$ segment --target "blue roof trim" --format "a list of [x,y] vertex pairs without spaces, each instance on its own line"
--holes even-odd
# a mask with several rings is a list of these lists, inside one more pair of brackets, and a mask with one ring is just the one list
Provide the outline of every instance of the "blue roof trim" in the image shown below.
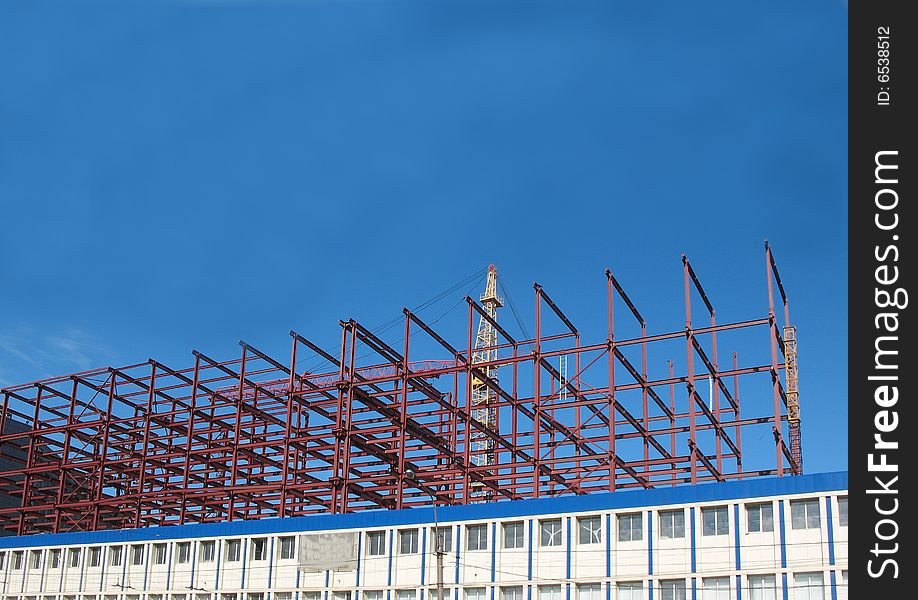
[[[662,505],[732,500],[745,498],[848,490],[848,473],[844,471],[806,475],[762,478],[756,477],[744,480],[641,490],[630,490],[555,497],[437,508],[439,523],[521,517],[534,515],[638,508]],[[433,523],[433,508],[414,508],[401,510],[370,510],[340,515],[322,514],[295,517],[101,531],[0,537],[0,549],[42,546],[57,546],[167,540],[345,529],[361,529]]]

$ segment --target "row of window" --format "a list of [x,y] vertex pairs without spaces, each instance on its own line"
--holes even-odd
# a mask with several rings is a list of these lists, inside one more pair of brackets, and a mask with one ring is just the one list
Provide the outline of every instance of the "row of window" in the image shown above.
[[[652,585],[662,600],[687,600],[687,587],[685,579],[664,579],[655,582],[633,581],[623,581],[612,584],[617,600],[644,600],[646,590]],[[234,593],[207,594],[125,594],[123,600],[174,600],[265,600],[265,594],[260,592],[240,594]],[[823,572],[801,572],[793,574],[792,582],[796,600],[825,600],[826,587]],[[772,574],[746,576],[744,585],[746,596],[750,600],[776,600],[779,588],[776,576]],[[701,577],[702,600],[729,600],[736,596],[732,577]],[[601,583],[582,583],[575,586],[577,600],[605,600]],[[537,586],[537,600],[562,600],[562,586],[557,584]],[[499,600],[524,600],[524,586],[504,586],[499,588]],[[462,590],[462,600],[488,600],[487,587],[467,587]],[[395,600],[417,600],[417,589],[397,589],[394,595]],[[360,600],[386,600],[385,590],[368,590],[363,592]],[[58,600],[58,596],[9,596],[3,600]],[[322,600],[322,591],[306,591],[298,593],[301,600]],[[81,595],[79,600],[118,600],[118,595]],[[335,591],[329,600],[352,600],[352,591]],[[275,592],[270,595],[273,600],[293,600],[293,592]],[[847,571],[842,571],[838,586],[847,587]],[[443,600],[452,600],[452,589],[444,588]],[[62,595],[59,600],[78,600],[78,595]],[[437,589],[430,591],[430,600],[439,600]]]
[[[103,561],[103,551],[107,550],[107,563],[111,566],[121,566],[126,554],[129,565],[144,566],[148,551],[153,564],[162,565],[168,562],[169,543],[160,543],[147,546],[142,544],[123,546],[92,546],[85,549],[86,565],[90,567],[100,567]],[[65,560],[69,567],[79,567],[84,557],[84,548],[70,548],[65,551],[61,549],[47,549],[46,565],[48,569],[59,569]],[[26,551],[9,551],[11,570],[21,570],[26,561],[30,570],[41,568],[44,550],[37,549]],[[296,536],[277,537],[277,555],[280,560],[294,559],[296,551]],[[255,561],[263,561],[268,559],[269,538],[262,537],[250,539],[250,560]],[[242,539],[230,539],[224,543],[224,559],[228,562],[239,562],[242,558]],[[192,542],[174,542],[175,562],[179,564],[190,563],[192,555]],[[199,543],[198,555],[201,562],[214,562],[216,555],[216,540],[206,540]],[[6,552],[0,552],[0,569],[5,568]]]
[[[107,559],[110,566],[122,566],[123,554],[128,553],[129,565],[143,566],[148,547],[153,564],[163,565],[168,562],[168,543],[149,545],[109,546]],[[815,498],[790,501],[792,529],[821,528],[820,500]],[[765,502],[745,505],[747,532],[774,532],[773,503]],[[729,535],[729,512],[727,506],[701,507],[702,536]],[[659,510],[659,532],[662,539],[677,539],[686,537],[685,509]],[[642,541],[643,537],[644,518],[641,512],[616,515],[618,542]],[[577,540],[580,545],[601,544],[603,527],[601,516],[595,515],[577,518]],[[562,546],[562,518],[549,518],[538,520],[540,547]],[[502,549],[521,549],[525,545],[524,521],[501,523]],[[489,549],[489,529],[487,524],[465,525],[465,549],[469,551]],[[399,554],[415,554],[419,552],[419,529],[398,530],[397,550]],[[367,556],[383,556],[386,551],[386,531],[371,531],[367,534],[366,551]],[[292,536],[278,537],[277,552],[279,559],[294,559],[296,550],[296,538]],[[229,539],[224,545],[224,560],[231,563],[242,560],[242,539]],[[267,560],[269,537],[251,539],[251,561]],[[199,560],[203,563],[215,561],[217,544],[213,539],[199,542]],[[452,548],[452,527],[440,527],[434,533],[438,549],[447,550]],[[175,542],[175,563],[182,564],[191,562],[192,542]],[[86,562],[89,567],[102,566],[103,546],[93,546],[86,549]],[[64,556],[62,548],[47,550],[47,568],[60,569]],[[83,555],[83,548],[67,549],[66,560],[69,567],[80,567]],[[41,568],[43,550],[29,550],[27,557],[29,570]],[[838,497],[839,524],[848,526],[848,497]],[[22,570],[27,551],[12,551],[10,561],[12,570]],[[5,567],[6,553],[0,551],[0,569]]]
[[[821,523],[819,498],[791,500],[791,525],[793,529],[820,529]],[[702,536],[729,535],[729,512],[727,506],[701,507]],[[774,531],[773,503],[746,504],[747,529],[750,533]],[[685,538],[685,509],[659,511],[660,537],[664,539]],[[619,542],[641,541],[643,537],[643,513],[617,514],[617,538]],[[577,517],[577,541],[582,545],[602,543],[602,518],[598,516]],[[539,519],[539,545],[543,547],[562,546],[562,518]],[[524,521],[501,523],[502,549],[518,549],[524,547]],[[465,526],[465,549],[471,551],[488,549],[488,524],[472,524]],[[399,554],[414,554],[419,552],[419,529],[402,529],[397,532],[397,550]],[[367,533],[366,552],[368,556],[381,556],[385,554],[386,531],[372,531]],[[443,527],[436,530],[435,539],[439,549],[446,550],[452,548],[452,527]],[[838,501],[840,526],[848,526],[847,497],[840,497]]]

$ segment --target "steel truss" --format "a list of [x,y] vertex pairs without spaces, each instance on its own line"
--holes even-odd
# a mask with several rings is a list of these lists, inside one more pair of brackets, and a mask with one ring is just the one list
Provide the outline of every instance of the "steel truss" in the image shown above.
[[[242,341],[240,358],[223,362],[195,350],[191,367],[174,368],[153,360],[125,367],[99,369],[2,389],[0,455],[11,468],[0,474],[0,494],[16,501],[0,509],[0,527],[19,534],[126,528],[376,509],[400,509],[429,503],[428,491],[444,506],[474,502],[474,490],[486,489],[496,501],[801,473],[786,443],[787,399],[782,381],[784,342],[776,320],[773,288],[777,286],[784,308],[784,327],[790,326],[787,301],[769,246],[765,245],[769,314],[751,320],[718,324],[712,304],[689,261],[683,256],[685,329],[649,335],[646,321],[614,275],[606,271],[607,333],[596,343],[583,344],[580,331],[543,288],[535,283],[535,337],[518,341],[475,300],[467,297],[467,335],[460,345],[447,340],[415,314],[404,309],[403,344],[394,348],[355,320],[341,321],[340,350],[334,355],[292,330],[287,359],[271,356]],[[742,430],[769,425],[775,442],[775,468],[743,470]],[[719,362],[718,336],[748,333],[763,350],[768,341],[770,359],[741,366],[735,351],[726,367]],[[648,376],[648,352],[664,343],[684,345],[685,371],[676,375],[672,360],[664,377]],[[489,321],[498,333],[495,360],[473,363],[474,324],[479,317]],[[472,381],[482,381],[493,393],[497,422],[490,428],[475,419],[471,399]],[[739,380],[763,377],[772,402],[758,396],[740,405]],[[616,338],[615,310],[622,302],[641,335]],[[335,367],[322,375],[298,372],[295,366],[306,356],[319,356]],[[411,349],[419,335],[440,351],[436,359],[416,361]],[[574,365],[566,378],[555,365],[563,355]],[[701,298],[703,322],[693,320],[693,298]],[[493,463],[478,459],[475,447],[494,453]],[[468,442],[483,438],[494,440],[492,449]],[[500,381],[487,375],[499,368]]]

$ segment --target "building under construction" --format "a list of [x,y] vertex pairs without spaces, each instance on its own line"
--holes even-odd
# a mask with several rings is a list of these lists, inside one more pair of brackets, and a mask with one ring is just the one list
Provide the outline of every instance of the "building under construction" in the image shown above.
[[[610,270],[605,272],[605,322],[581,331],[544,287],[534,284],[534,320],[526,340],[498,320],[497,270],[489,268],[484,295],[467,298],[467,330],[459,339],[442,334],[410,310],[404,309],[402,342],[395,348],[355,319],[340,322],[340,347],[330,351],[291,330],[288,355],[272,356],[242,341],[237,358],[214,358],[196,350],[189,365],[168,365],[153,359],[135,365],[97,369],[3,389],[0,435],[0,528],[11,534],[90,531],[417,507],[434,501],[441,506],[567,495],[802,474],[795,338],[785,293],[772,252],[766,243],[761,267],[768,284],[761,312],[739,322],[718,322],[713,303],[688,259],[682,257],[685,327],[674,331],[652,331],[642,312]],[[744,468],[743,431],[753,427],[770,427],[774,459],[770,468]],[[741,336],[744,349],[754,344],[766,359],[750,362],[729,347]],[[649,358],[671,353],[664,376],[649,376]],[[312,373],[297,368],[304,358],[317,358],[328,367]],[[739,397],[747,379],[759,381],[754,396]],[[627,336],[616,333],[624,327],[639,334]]]

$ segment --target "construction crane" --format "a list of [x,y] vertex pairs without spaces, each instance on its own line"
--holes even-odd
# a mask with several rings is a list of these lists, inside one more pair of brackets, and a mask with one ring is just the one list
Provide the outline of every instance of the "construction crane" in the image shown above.
[[[492,323],[482,316],[479,320],[478,328],[471,360],[472,364],[485,364],[478,369],[490,380],[497,382],[497,367],[486,364],[496,361],[498,357],[497,345],[498,341],[497,332]],[[484,381],[476,376],[472,376],[471,397],[472,415],[474,419],[490,430],[497,431],[496,392],[487,386]],[[474,429],[471,434],[472,464],[478,466],[495,465],[494,440],[478,429]],[[497,271],[493,263],[488,269],[485,292],[479,297],[484,311],[493,322],[497,322],[497,310],[503,306],[502,302],[497,293]],[[491,497],[493,490],[487,489],[479,482],[474,482],[471,489],[471,497],[477,501],[485,501]]]
[[798,393],[797,347],[796,328],[792,326],[786,326],[783,331],[784,343],[784,351],[786,367],[785,373],[786,377],[786,390],[788,417],[787,416],[790,441],[790,452],[794,463],[792,467],[795,474],[803,474],[799,402]]

